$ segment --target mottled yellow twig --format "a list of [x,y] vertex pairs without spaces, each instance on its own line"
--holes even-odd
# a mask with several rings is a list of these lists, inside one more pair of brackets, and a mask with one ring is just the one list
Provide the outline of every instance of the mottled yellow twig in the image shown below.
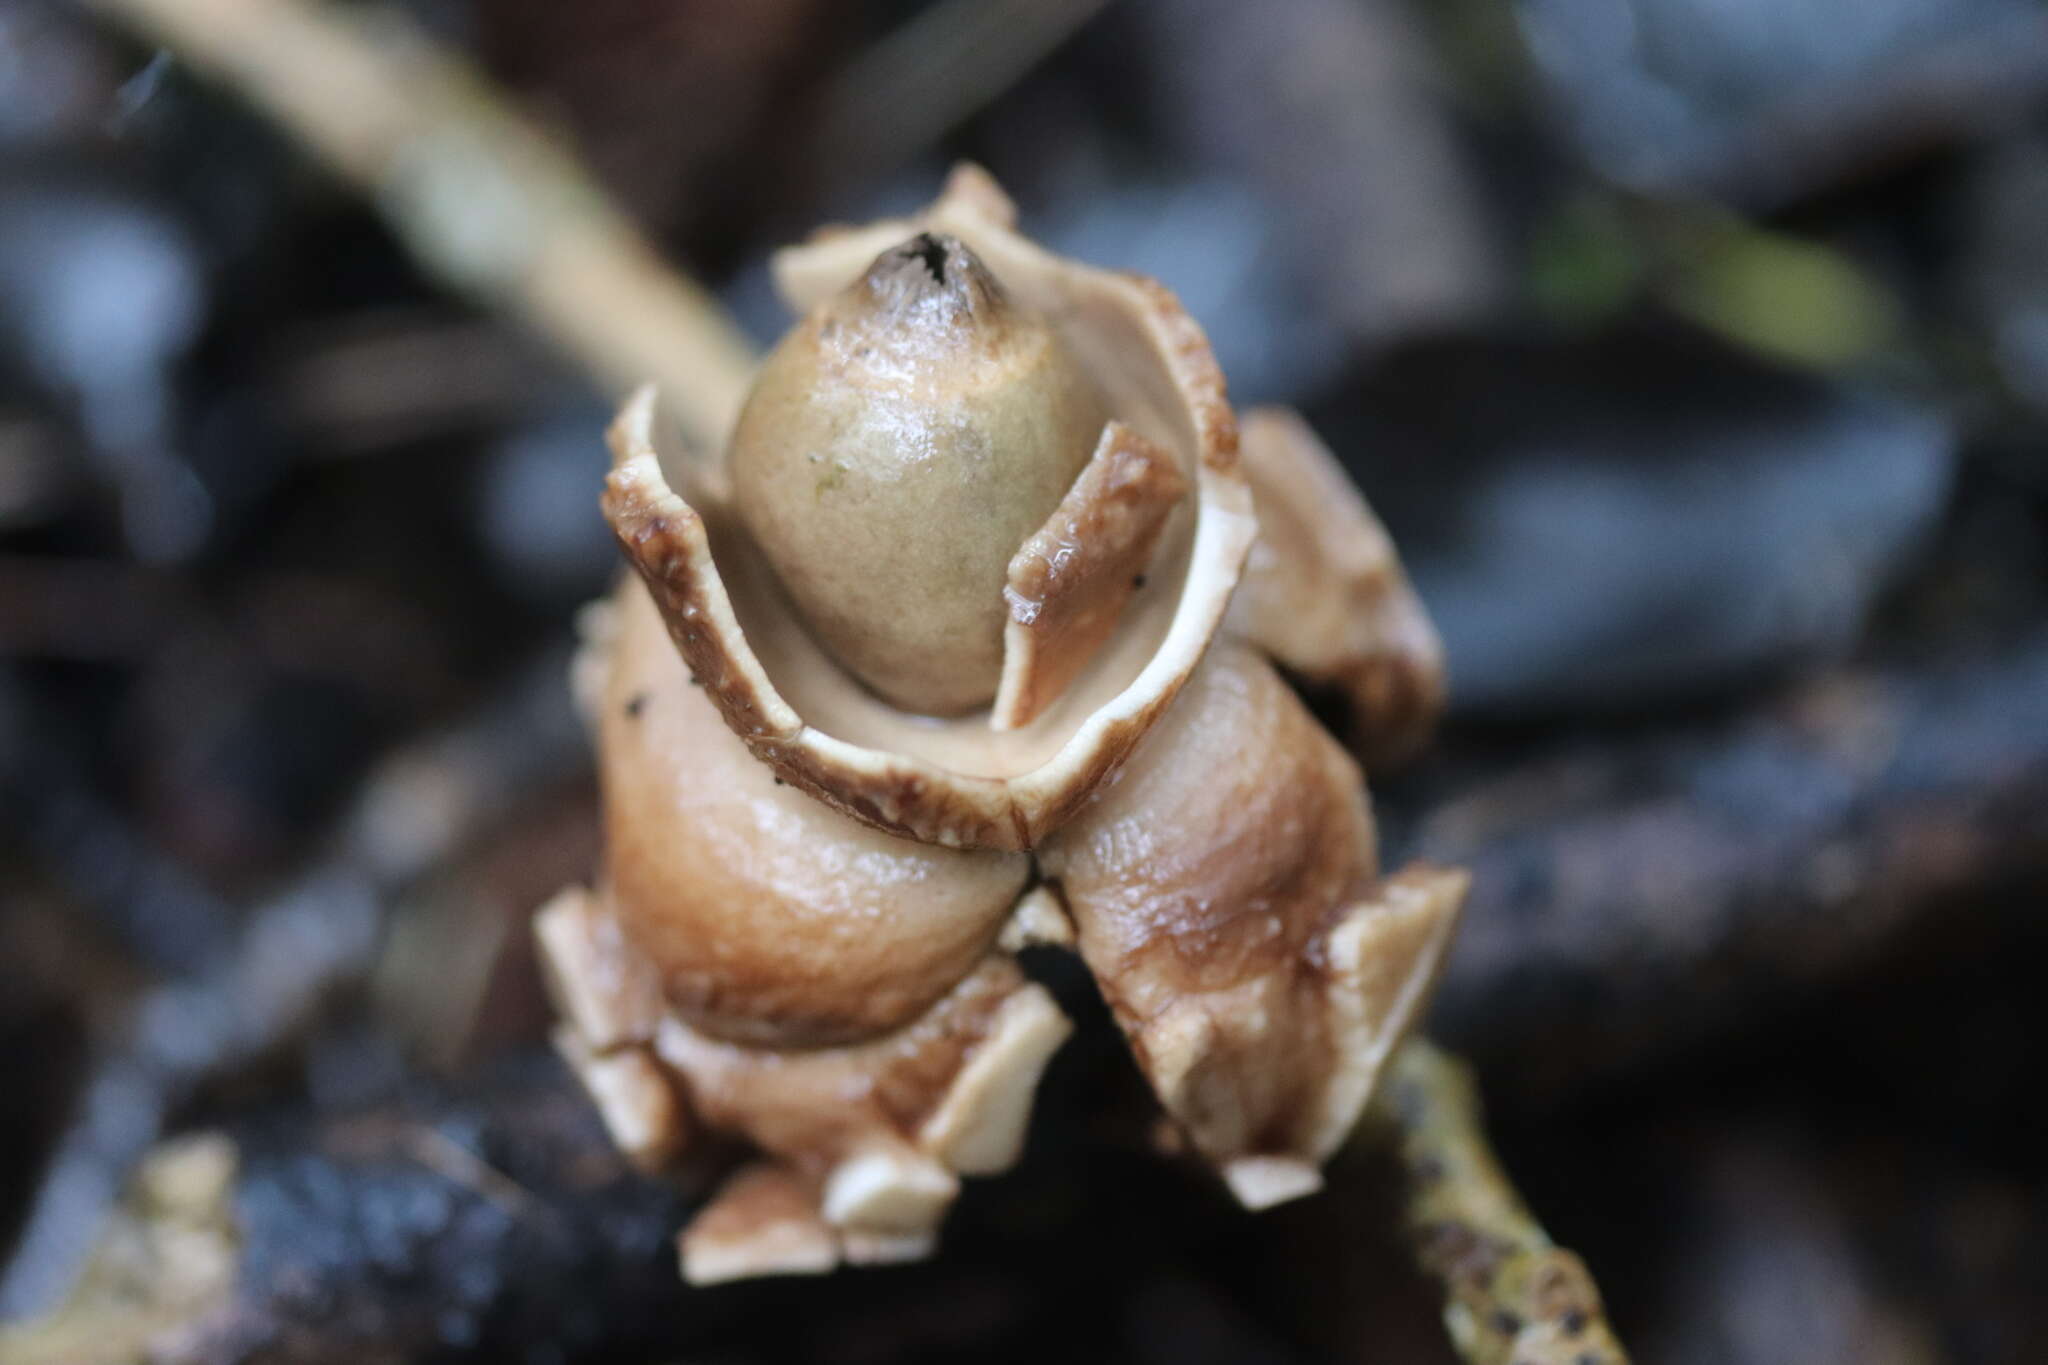
[[0,1361],[8,1365],[144,1365],[194,1336],[209,1316],[227,1305],[233,1285],[238,1249],[231,1204],[238,1159],[233,1141],[218,1133],[196,1133],[162,1143],[144,1158],[126,1195],[102,1231],[88,1267],[62,1308],[40,1319],[0,1326]]
[[378,6],[337,7],[305,0],[86,0],[93,8],[230,87],[299,140],[371,199],[432,275],[525,322],[618,393],[653,379],[688,436],[703,447],[721,446],[754,364],[750,345],[718,303],[698,285],[670,268],[570,157],[451,52],[398,12]]
[[1400,1158],[1407,1178],[1406,1217],[1419,1261],[1445,1287],[1445,1325],[1458,1352],[1471,1365],[1626,1365],[1627,1357],[1608,1325],[1597,1288],[1577,1255],[1554,1245],[1520,1199],[1485,1140],[1476,1088],[1467,1067],[1422,1039],[1414,1039],[1398,1054],[1385,1103],[1397,1130]]

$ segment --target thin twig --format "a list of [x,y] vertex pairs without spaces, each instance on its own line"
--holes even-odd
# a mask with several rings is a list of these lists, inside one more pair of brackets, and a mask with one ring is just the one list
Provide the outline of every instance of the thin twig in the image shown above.
[[1553,1243],[1519,1197],[1485,1140],[1476,1086],[1467,1067],[1419,1038],[1406,1045],[1397,1057],[1387,1103],[1398,1131],[1399,1153],[1406,1176],[1407,1220],[1419,1262],[1445,1287],[1445,1324],[1455,1348],[1469,1365],[1626,1365],[1627,1357],[1608,1326],[1597,1288],[1580,1258]]
[[443,48],[401,14],[378,6],[341,8],[295,0],[87,0],[91,6],[229,86],[298,139],[375,203],[428,272],[498,310],[519,317],[616,392],[654,379],[690,440],[719,446],[744,393],[753,362],[752,347],[705,289],[671,269],[568,155],[481,79],[460,56]]

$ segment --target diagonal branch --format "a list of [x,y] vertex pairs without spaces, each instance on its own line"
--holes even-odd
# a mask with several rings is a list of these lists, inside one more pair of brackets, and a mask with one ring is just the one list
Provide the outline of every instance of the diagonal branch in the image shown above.
[[378,6],[344,8],[298,0],[87,0],[89,6],[228,86],[297,139],[375,204],[428,273],[498,311],[520,318],[616,393],[655,379],[693,443],[717,447],[739,405],[754,361],[748,340],[705,289],[671,269],[569,155],[453,54],[396,11]]
[[1406,1176],[1406,1216],[1417,1259],[1445,1288],[1445,1326],[1460,1356],[1471,1365],[1626,1365],[1627,1357],[1607,1323],[1597,1288],[1579,1256],[1555,1245],[1527,1209],[1485,1140],[1476,1085],[1467,1066],[1418,1038],[1401,1049],[1385,1101],[1397,1129],[1400,1160]]

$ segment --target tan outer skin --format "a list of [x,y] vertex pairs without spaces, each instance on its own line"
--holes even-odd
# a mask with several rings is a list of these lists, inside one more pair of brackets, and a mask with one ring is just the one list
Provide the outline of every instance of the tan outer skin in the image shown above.
[[1425,745],[1446,702],[1444,656],[1438,635],[1407,579],[1392,540],[1336,457],[1299,415],[1285,408],[1246,411],[1240,422],[1242,465],[1251,484],[1261,526],[1225,623],[1227,631],[1249,641],[1300,678],[1343,690],[1351,704],[1353,748],[1369,767],[1393,766]]
[[[1364,983],[1331,957],[1331,935],[1342,923],[1381,912],[1374,832],[1358,767],[1322,729],[1264,658],[1227,640],[1216,644],[1169,713],[1119,774],[1041,850],[1041,867],[1057,882],[1075,920],[1080,950],[1167,1110],[1200,1151],[1226,1169],[1247,1158],[1279,1159],[1301,1184],[1356,1117],[1347,1072],[1378,1060],[1357,1055],[1385,1025],[1402,1032],[1428,981],[1455,919],[1462,876],[1391,908],[1400,932],[1382,935],[1369,919],[1351,924],[1379,939],[1394,979]],[[1361,1026],[1351,1020],[1361,984],[1368,986]],[[1263,1202],[1262,1192],[1232,1180],[1247,1203]]]
[[692,1103],[706,1124],[743,1135],[813,1180],[862,1150],[882,1150],[912,1159],[913,1138],[941,1099],[963,1056],[983,1040],[1003,1000],[1026,984],[1024,976],[1006,955],[990,955],[924,1014],[905,1027],[857,1045],[826,1049],[770,1052],[708,1040],[666,1023],[655,1038],[661,1056],[689,1076]]
[[1035,531],[1010,560],[1004,594],[1008,608],[1002,676],[989,722],[999,731],[1027,724],[1062,695],[1120,623],[1128,600],[1146,581],[1145,571],[1167,519],[1188,487],[1169,454],[1117,420],[1106,425],[1097,450],[1046,523]]
[[683,665],[642,585],[628,580],[618,595],[609,676],[598,717],[610,889],[628,939],[657,965],[671,1005],[694,1027],[717,1038],[768,1045],[818,1046],[871,1036],[906,1023],[957,983],[988,950],[1029,874],[1022,855],[945,849],[879,833],[781,783],[729,730]]
[[974,254],[951,236],[922,234],[881,255],[861,278],[806,316],[766,359],[737,425],[727,458],[737,509],[820,643],[869,687],[907,711],[959,715],[993,699],[1002,665],[1006,571],[1015,549],[1044,523],[1093,452],[1107,416],[1099,395],[1046,322],[1013,302]]

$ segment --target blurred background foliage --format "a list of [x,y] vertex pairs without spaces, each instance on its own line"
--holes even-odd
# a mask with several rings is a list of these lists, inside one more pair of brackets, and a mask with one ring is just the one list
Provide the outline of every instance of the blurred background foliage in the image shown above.
[[[1644,1361],[2013,1362],[2048,1358],[2042,898],[2048,854],[2048,13],[2034,0],[581,0],[420,0],[412,13],[541,118],[764,345],[781,329],[765,253],[817,224],[912,208],[960,156],[989,165],[1050,247],[1166,280],[1210,332],[1237,401],[1297,404],[1338,450],[1393,531],[1449,646],[1454,712],[1438,754],[1377,784],[1389,848],[1472,862],[1481,881],[1438,1024],[1481,1065],[1508,1163],[1557,1235],[1585,1252]],[[375,215],[230,96],[65,3],[8,0],[0,17],[0,1019],[17,1089],[0,1140],[0,1230],[19,1246],[0,1304],[17,1313],[61,1298],[131,1161],[162,1133],[221,1126],[276,1163],[249,1176],[250,1277],[326,1287],[267,1305],[291,1349],[459,1359],[933,1359],[960,1352],[1186,1360],[1444,1359],[1426,1305],[1364,1214],[1297,1209],[1247,1226],[1189,1175],[1135,1157],[1142,1117],[1112,1044],[1073,1047],[1048,1082],[1049,1137],[1011,1188],[972,1195],[938,1267],[751,1291],[702,1312],[658,1275],[559,1279],[553,1316],[508,1308],[519,1274],[456,1295],[426,1327],[353,1309],[364,1256],[408,1273],[455,1214],[429,1211],[307,1261],[304,1125],[400,1100],[489,1149],[515,1080],[553,1096],[523,916],[596,856],[592,781],[562,681],[576,605],[604,592],[617,560],[596,509],[604,399],[537,339],[462,303],[407,258]]]

